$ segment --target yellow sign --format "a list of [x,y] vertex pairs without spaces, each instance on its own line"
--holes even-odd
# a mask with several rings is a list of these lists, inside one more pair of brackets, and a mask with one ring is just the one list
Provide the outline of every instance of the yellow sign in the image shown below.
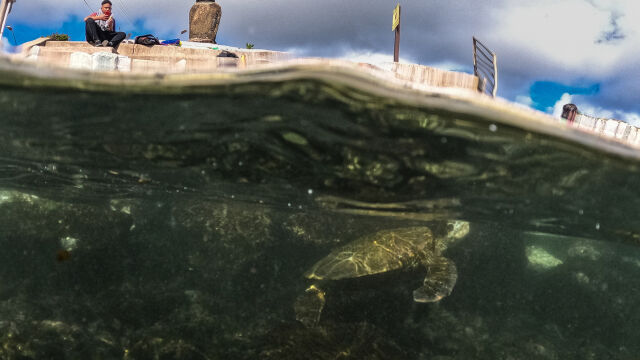
[[400,22],[400,5],[399,2],[394,10],[393,14],[392,31],[394,31],[398,26]]

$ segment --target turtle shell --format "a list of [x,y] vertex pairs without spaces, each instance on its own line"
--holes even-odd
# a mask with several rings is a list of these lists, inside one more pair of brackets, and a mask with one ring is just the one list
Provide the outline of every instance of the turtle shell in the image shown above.
[[308,279],[327,280],[334,280],[372,275],[416,265],[435,249],[434,239],[430,229],[426,227],[408,227],[396,229],[386,229],[359,238],[334,250],[328,255],[316,263],[305,275]]

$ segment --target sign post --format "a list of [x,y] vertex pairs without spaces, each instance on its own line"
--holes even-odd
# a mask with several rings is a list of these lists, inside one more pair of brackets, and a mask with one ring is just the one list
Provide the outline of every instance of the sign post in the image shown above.
[[399,62],[399,54],[400,32],[400,27],[401,7],[399,3],[398,3],[393,13],[392,31],[395,31],[394,55],[394,62]]
[[11,11],[11,10],[13,3],[17,0],[0,0],[0,42],[2,39],[2,35],[4,31],[6,24],[6,22],[8,15]]

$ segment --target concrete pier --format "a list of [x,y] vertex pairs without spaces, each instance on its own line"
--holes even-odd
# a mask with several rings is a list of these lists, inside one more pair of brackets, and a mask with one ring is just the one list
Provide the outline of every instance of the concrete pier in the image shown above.
[[[94,47],[85,42],[61,41],[52,41],[47,38],[41,38],[23,45],[22,52],[15,57],[47,65],[66,68],[143,73],[203,73],[221,71],[230,71],[257,67],[286,62],[306,61],[285,52],[266,50],[237,48],[221,45],[184,42],[181,46],[147,46],[129,43],[123,43],[116,49],[108,47]],[[389,71],[389,76],[409,82],[428,86],[458,88],[477,91],[478,78],[470,74],[443,70],[416,64],[389,63],[381,68],[370,64],[360,63],[360,66],[369,67],[382,71]],[[224,50],[232,52],[239,58],[223,58],[217,56]],[[328,59],[314,59],[329,63],[339,61]],[[115,62],[104,62],[110,58],[116,59]]]
[[127,57],[131,64],[131,71],[142,73],[154,73],[158,72],[169,73],[183,72],[192,73],[216,71],[221,66],[221,61],[217,56],[224,50],[232,50],[238,57],[232,65],[239,68],[267,64],[289,60],[292,56],[283,52],[264,50],[247,50],[227,47],[211,44],[207,47],[202,44],[193,47],[163,46],[147,46],[129,43],[123,43],[116,49],[108,47],[94,47],[85,42],[55,41],[49,41],[46,37],[23,45],[22,52],[17,57],[22,58],[57,67],[70,67],[73,53],[82,53],[92,55],[99,53],[111,53],[122,58]]

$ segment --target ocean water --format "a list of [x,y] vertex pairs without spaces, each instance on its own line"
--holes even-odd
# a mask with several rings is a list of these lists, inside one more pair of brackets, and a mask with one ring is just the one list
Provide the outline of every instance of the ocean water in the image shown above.
[[[260,79],[172,89],[127,85],[99,88],[90,82],[48,81],[3,69],[0,90],[0,359],[637,359],[640,355],[640,222],[636,210],[640,208],[638,160],[598,145],[537,133],[476,113],[443,106],[418,106],[400,97],[381,97],[369,89],[294,73],[289,79],[268,81]],[[451,295],[436,303],[414,303],[411,292],[422,284],[426,271],[420,267],[325,283],[326,304],[317,327],[307,327],[296,321],[293,304],[311,283],[302,275],[316,262],[341,245],[380,230],[422,225],[435,229],[451,219],[470,222],[469,234],[443,251],[458,267],[458,281]]]

